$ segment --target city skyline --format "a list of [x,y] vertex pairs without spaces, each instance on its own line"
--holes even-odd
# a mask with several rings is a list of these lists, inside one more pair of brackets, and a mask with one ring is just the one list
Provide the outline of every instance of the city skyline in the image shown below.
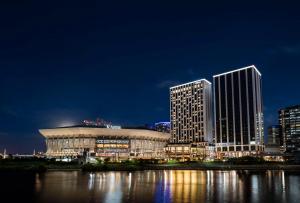
[[58,8],[53,5],[37,4],[23,4],[19,6],[2,3],[0,16],[7,21],[1,22],[2,30],[0,34],[1,49],[0,90],[1,94],[0,107],[0,152],[6,148],[8,153],[30,153],[34,150],[45,150],[43,138],[38,134],[38,129],[76,124],[85,119],[104,118],[117,124],[140,125],[153,122],[169,120],[169,87],[203,78],[212,81],[212,75],[252,64],[257,65],[263,76],[263,89],[265,124],[265,135],[267,126],[276,124],[278,119],[277,111],[282,108],[299,104],[300,97],[297,93],[299,69],[299,39],[300,29],[297,25],[300,19],[297,10],[298,6],[289,6],[263,3],[246,6],[221,3],[217,5],[211,3],[188,5],[175,4],[146,5],[140,3],[139,7],[127,4],[114,5],[110,4],[80,4],[75,2],[71,5],[64,3]]

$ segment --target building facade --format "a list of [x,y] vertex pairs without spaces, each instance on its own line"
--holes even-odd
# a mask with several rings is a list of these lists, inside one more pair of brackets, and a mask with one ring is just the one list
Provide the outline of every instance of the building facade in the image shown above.
[[283,146],[283,141],[281,127],[280,125],[273,125],[268,127],[268,138],[267,145],[282,146]]
[[215,134],[214,139],[215,139],[217,155],[219,157],[237,157],[255,154],[257,154],[264,150],[263,108],[262,99],[262,87],[261,74],[254,65],[213,76],[214,90],[214,116]]
[[268,127],[268,135],[267,144],[265,145],[264,156],[265,159],[271,161],[279,161],[283,156],[283,143],[281,127],[280,125],[273,125]]
[[296,105],[279,110],[279,123],[282,129],[283,145],[285,152],[290,153],[300,152],[300,105]]
[[212,100],[211,83],[204,79],[176,86],[170,88],[170,104],[171,136],[170,143],[197,143],[202,142],[209,141],[212,135]]
[[96,157],[106,157],[116,159],[141,158],[164,158],[164,148],[170,137],[169,133],[158,132],[153,130],[139,129],[108,128],[104,127],[85,126],[79,127],[68,127],[49,129],[42,129],[38,131],[46,138],[46,146],[47,148],[46,157],[72,157],[81,156],[86,152]]
[[175,86],[170,88],[170,104],[171,138],[167,150],[170,155],[174,154],[178,154],[178,156],[190,156],[192,150],[196,156],[203,154],[203,150],[209,141],[212,141],[212,87],[210,82],[204,79],[199,80]]

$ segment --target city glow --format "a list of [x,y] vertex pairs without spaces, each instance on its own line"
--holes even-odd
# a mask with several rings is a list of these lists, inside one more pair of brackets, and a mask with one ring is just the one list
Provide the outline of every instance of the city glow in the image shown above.
[[61,120],[57,126],[60,127],[65,127],[72,126],[76,124],[74,121],[68,120],[63,120],[62,122]]

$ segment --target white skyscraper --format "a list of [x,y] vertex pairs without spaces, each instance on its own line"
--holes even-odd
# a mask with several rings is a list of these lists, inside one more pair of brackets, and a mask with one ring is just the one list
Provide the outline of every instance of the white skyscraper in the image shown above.
[[212,135],[212,90],[211,83],[204,79],[202,79],[172,87],[170,89],[170,109],[171,131],[171,143],[197,143],[202,142],[211,141]]

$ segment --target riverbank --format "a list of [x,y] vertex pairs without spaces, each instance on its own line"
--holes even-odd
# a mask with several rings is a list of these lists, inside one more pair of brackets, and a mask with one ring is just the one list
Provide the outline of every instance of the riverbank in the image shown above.
[[57,162],[49,160],[43,159],[31,159],[27,160],[27,159],[22,160],[24,159],[16,160],[13,159],[9,160],[0,160],[0,172],[3,171],[17,171],[40,172],[45,172],[52,169],[57,170],[81,170],[82,166],[77,163],[73,163]]
[[14,161],[16,160],[6,161],[1,160],[0,165],[0,171],[28,171],[35,172],[58,171],[68,171],[79,170],[88,172],[103,171],[131,171],[154,170],[273,170],[300,171],[300,165],[287,164],[283,163],[251,163],[237,164],[225,162],[184,162],[162,163],[155,163],[133,162],[114,163],[108,162],[109,163],[87,164],[81,165],[77,163],[54,162],[52,161],[42,160],[26,161],[22,160]]
[[148,170],[283,170],[300,171],[300,165],[296,165],[274,164],[253,164],[239,165],[235,164],[217,163],[179,163],[175,164],[155,164],[135,165],[133,164],[131,165],[114,164],[92,165],[86,164],[82,168],[83,171],[125,171]]

